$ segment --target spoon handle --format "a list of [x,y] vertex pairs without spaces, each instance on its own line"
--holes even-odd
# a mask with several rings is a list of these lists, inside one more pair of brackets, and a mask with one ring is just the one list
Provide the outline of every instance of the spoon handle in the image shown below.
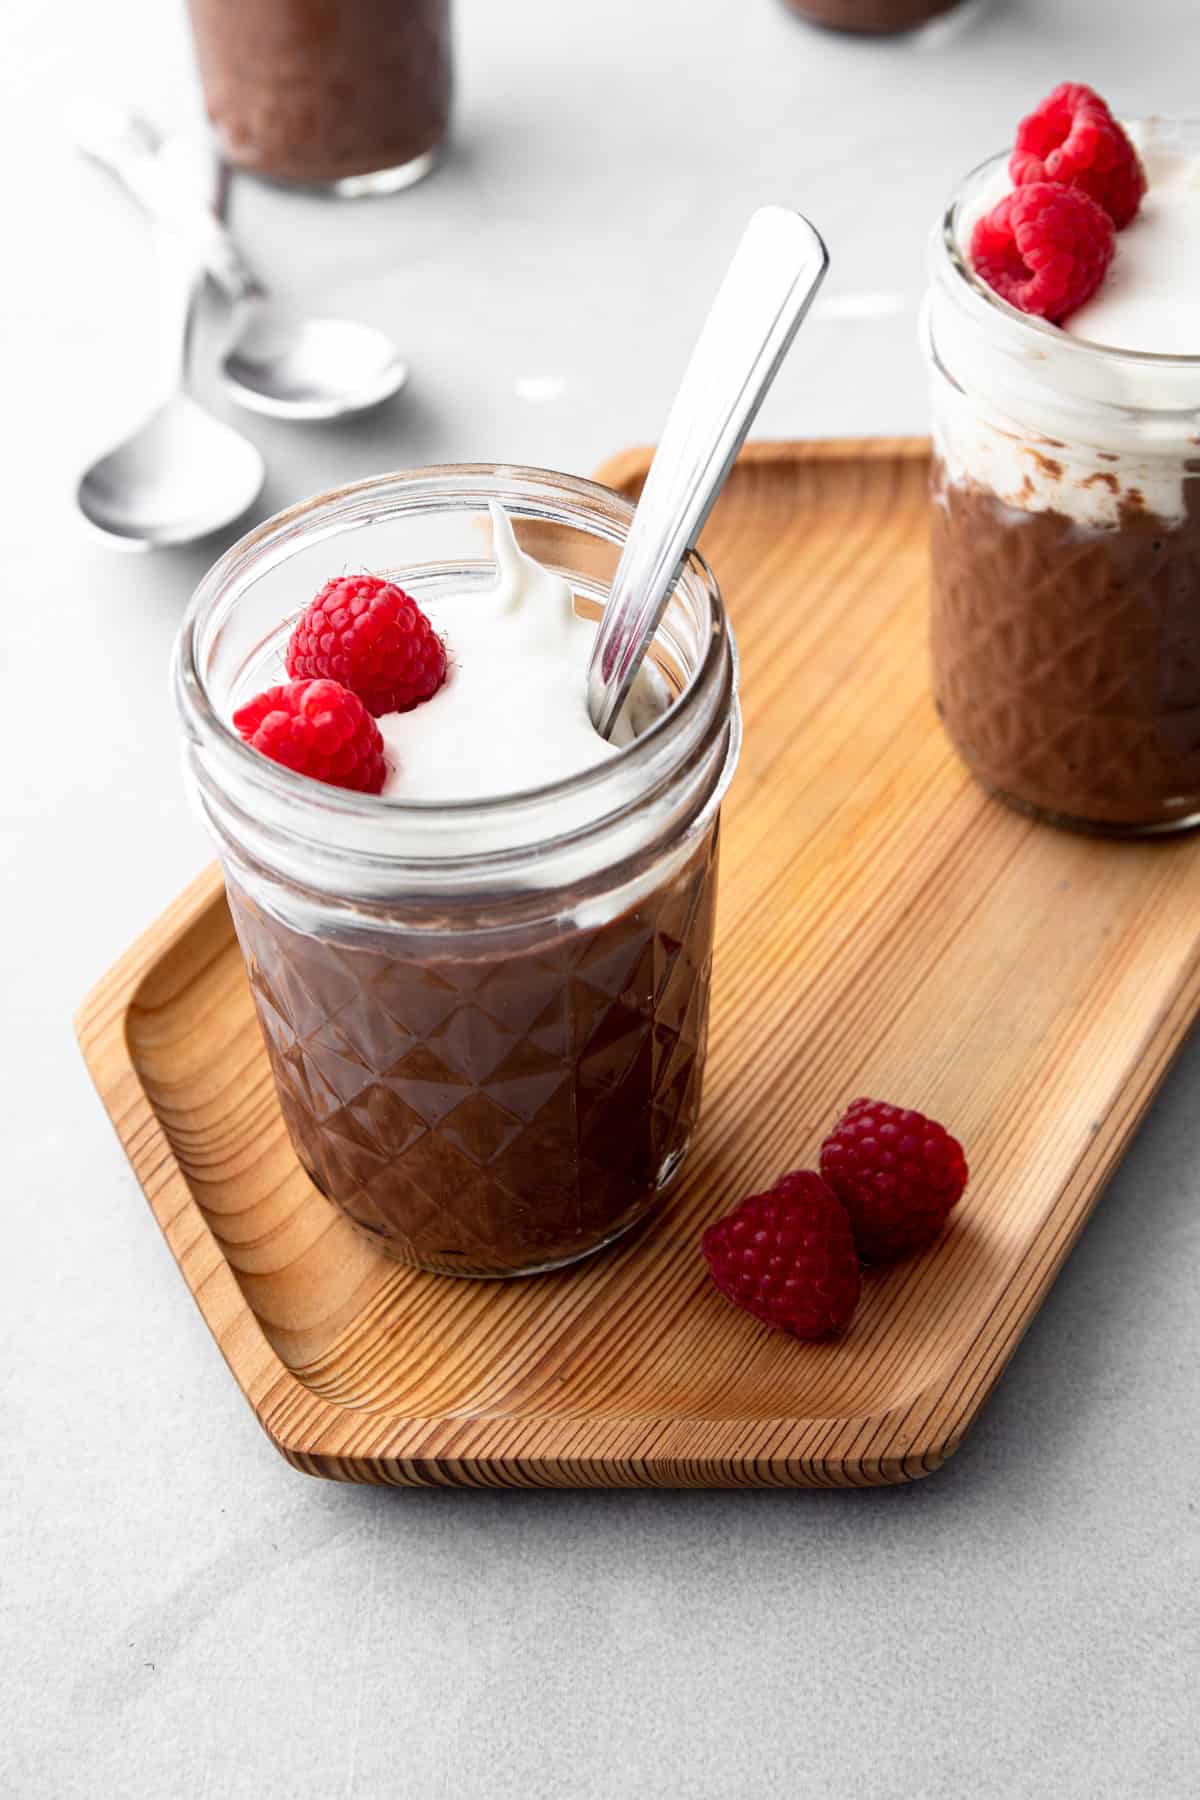
[[189,388],[196,342],[201,297],[205,275],[204,266],[182,242],[163,231],[156,234],[157,276],[159,303],[159,325],[158,348],[160,395],[164,402]]
[[100,102],[82,105],[71,119],[77,147],[111,174],[151,217],[183,239],[232,301],[261,296],[263,289],[220,219],[188,182],[171,167],[160,136],[146,118]]
[[779,206],[766,206],[754,212],[696,344],[666,424],[630,528],[593,649],[588,672],[588,707],[595,729],[608,738],[667,603],[684,557],[694,544],[763,399],[828,268],[828,255],[821,237],[803,216]]

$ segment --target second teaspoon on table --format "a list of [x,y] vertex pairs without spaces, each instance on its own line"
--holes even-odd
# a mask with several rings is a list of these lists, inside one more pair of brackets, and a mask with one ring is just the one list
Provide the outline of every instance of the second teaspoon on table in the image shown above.
[[402,389],[409,373],[389,335],[364,322],[335,318],[292,320],[277,307],[246,262],[226,226],[197,190],[169,166],[158,133],[139,116],[99,104],[82,108],[73,124],[78,146],[113,175],[150,215],[189,243],[233,306],[234,335],[222,358],[221,376],[232,398],[253,411],[295,421],[331,420],[375,406]]
[[266,476],[262,456],[247,438],[214,416],[187,392],[197,300],[205,272],[182,246],[160,232],[159,257],[163,288],[160,311],[164,363],[159,401],[141,426],[90,466],[79,482],[76,500],[85,519],[114,545],[141,550],[191,542],[237,520],[257,499]]

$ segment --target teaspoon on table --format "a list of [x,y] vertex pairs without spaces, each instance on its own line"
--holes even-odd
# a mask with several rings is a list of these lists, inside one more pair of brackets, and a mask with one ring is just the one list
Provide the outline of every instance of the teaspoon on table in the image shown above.
[[828,269],[828,252],[819,234],[804,216],[779,206],[766,206],[753,213],[692,353],[643,488],[593,646],[587,677],[588,712],[597,731],[608,739],[663,614],[687,553],[694,545],[755,416]]
[[220,373],[230,396],[245,407],[271,416],[298,421],[330,420],[375,406],[403,388],[409,373],[389,335],[360,321],[332,318],[292,321],[273,303],[214,208],[170,167],[160,138],[148,122],[131,113],[99,104],[82,108],[73,123],[78,146],[115,176],[144,209],[190,244],[233,306],[234,336],[224,353]]
[[165,241],[161,247],[164,346],[169,356],[163,385],[164,397],[139,429],[88,468],[78,484],[77,503],[88,523],[127,549],[160,547],[194,541],[241,517],[259,495],[265,478],[264,462],[257,448],[233,428],[214,417],[186,392],[197,301],[206,276],[204,270],[174,242]]

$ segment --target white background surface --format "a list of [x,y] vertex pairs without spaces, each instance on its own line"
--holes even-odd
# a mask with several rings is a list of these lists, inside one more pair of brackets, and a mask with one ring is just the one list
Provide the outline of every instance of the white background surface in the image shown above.
[[[180,7],[174,0],[5,0],[0,13],[0,117],[7,180],[2,318],[3,813],[0,957],[6,1229],[1,1253],[0,1792],[20,1796],[724,1796],[1154,1796],[1195,1793],[1199,1430],[1196,1405],[1200,1048],[1187,1052],[973,1435],[941,1474],[904,1490],[841,1494],[412,1494],[343,1489],[292,1473],[262,1437],[191,1303],[83,1071],[69,1022],[82,993],[208,857],[182,799],[166,680],[169,646],[191,584],[220,544],[133,559],[89,540],[70,508],[75,473],[141,411],[155,307],[144,234],[122,199],[64,148],[62,118],[74,94],[125,96],[182,125],[198,116]],[[242,419],[271,462],[269,509],[350,476],[438,459],[519,458],[586,472],[614,449],[653,437],[714,283],[751,206],[772,197],[810,211],[834,251],[825,315],[805,329],[764,423],[779,435],[921,430],[925,418],[913,318],[928,225],[956,177],[1006,139],[1019,112],[1059,78],[1094,80],[1125,111],[1194,112],[1200,29],[1193,0],[999,0],[966,30],[922,44],[856,44],[808,31],[767,0],[459,0],[460,99],[453,160],[411,195],[341,208],[242,184],[235,220],[264,273],[301,306],[377,319],[400,337],[416,376],[402,400],[358,424],[293,429]],[[860,323],[844,316],[862,293],[899,296],[897,313]]]

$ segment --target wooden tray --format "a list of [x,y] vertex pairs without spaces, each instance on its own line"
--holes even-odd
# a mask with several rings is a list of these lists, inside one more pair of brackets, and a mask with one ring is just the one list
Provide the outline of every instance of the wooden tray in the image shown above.
[[[849,1485],[898,1482],[931,1472],[953,1452],[1036,1310],[1183,1037],[1200,998],[1200,839],[1121,845],[1060,834],[1010,812],[971,784],[941,733],[925,686],[925,444],[876,442],[755,446],[736,467],[703,540],[730,605],[742,656],[747,743],[727,807],[711,1056],[704,1122],[684,1182],[663,1216],[639,1238],[567,1273],[494,1285],[425,1276],[389,1265],[309,1185],[284,1134],[218,875],[206,873],[126,955],[84,1004],[78,1023],[84,1054],[153,1210],[224,1357],[270,1438],[297,1469],[346,1480],[427,1485]],[[915,1105],[948,1122],[966,1143],[974,1179],[948,1233],[930,1254],[869,1278],[850,1334],[834,1347],[801,1345],[733,1310],[708,1283],[696,1244],[702,1224],[789,1167],[811,1164],[825,1127],[861,1091]],[[638,451],[609,464],[602,478],[634,494],[649,460]]]

